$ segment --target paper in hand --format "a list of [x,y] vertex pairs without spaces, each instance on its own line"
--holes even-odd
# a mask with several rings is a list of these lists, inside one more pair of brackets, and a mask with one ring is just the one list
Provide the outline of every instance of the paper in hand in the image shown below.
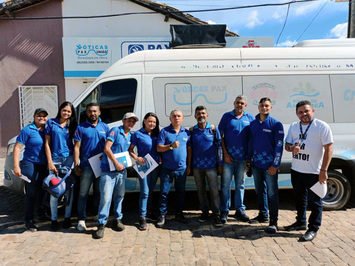
[[150,154],[148,154],[142,158],[146,159],[144,160],[147,162],[141,165],[140,166],[137,162],[133,167],[142,179],[144,178],[150,173],[157,167],[158,167],[158,163],[152,158]]
[[[31,181],[27,176],[23,175],[18,178],[20,178],[29,183],[31,183]],[[14,175],[15,175],[14,171],[12,170],[11,170]]]
[[324,198],[326,196],[327,192],[327,184],[326,182],[322,184],[321,184],[318,182],[316,182],[310,189],[317,195],[321,198]]

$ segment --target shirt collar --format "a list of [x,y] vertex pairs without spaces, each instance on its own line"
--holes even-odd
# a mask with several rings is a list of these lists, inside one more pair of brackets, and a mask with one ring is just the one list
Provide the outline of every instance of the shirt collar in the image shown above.
[[[237,117],[235,114],[234,110],[233,109],[230,113],[233,117]],[[246,115],[245,114],[245,111],[243,111],[243,115],[242,116]]]
[[[86,119],[85,123],[86,123],[92,127],[96,127]],[[99,116],[98,120],[98,124],[97,124],[98,126],[101,122],[101,119]]]
[[[120,134],[122,134],[126,139],[126,136],[122,125],[118,127]],[[129,131],[128,134],[127,139],[129,137],[131,133]]]
[[[205,128],[206,129],[211,128],[211,125],[208,121]],[[198,124],[198,122],[194,127],[194,129],[199,129]]]
[[255,116],[255,117],[258,121],[263,122],[267,121],[268,120],[269,120],[270,115],[269,113],[264,121],[261,121],[260,119],[260,113]]

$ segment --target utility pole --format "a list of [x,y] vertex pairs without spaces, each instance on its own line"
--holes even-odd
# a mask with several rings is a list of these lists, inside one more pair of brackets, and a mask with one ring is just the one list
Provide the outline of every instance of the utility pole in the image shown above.
[[[349,2],[348,20],[348,27],[347,34],[347,38],[355,38],[355,4],[355,0],[335,0],[335,2]],[[354,3],[352,3],[353,1]]]
[[348,27],[348,38],[355,38],[355,3],[351,3],[355,0],[349,0],[349,10]]

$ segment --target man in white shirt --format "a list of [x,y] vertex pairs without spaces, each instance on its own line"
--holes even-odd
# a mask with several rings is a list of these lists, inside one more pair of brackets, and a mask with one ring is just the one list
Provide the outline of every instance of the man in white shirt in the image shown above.
[[291,172],[291,179],[294,190],[297,213],[296,222],[293,224],[284,228],[288,231],[301,230],[306,230],[306,220],[307,198],[311,212],[308,223],[308,229],[304,235],[300,238],[300,241],[312,241],[316,236],[321,224],[323,203],[321,198],[309,189],[316,183],[320,182],[321,184],[325,183],[328,178],[327,172],[333,153],[333,139],[331,130],[328,124],[318,119],[314,118],[314,109],[310,101],[300,101],[296,106],[296,114],[301,121],[291,124],[286,139],[285,150],[293,153]]

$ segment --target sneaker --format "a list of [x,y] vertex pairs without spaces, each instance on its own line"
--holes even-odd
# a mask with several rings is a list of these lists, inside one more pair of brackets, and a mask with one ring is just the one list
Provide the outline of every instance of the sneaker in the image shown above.
[[307,229],[307,225],[306,224],[302,224],[296,221],[296,222],[288,226],[284,226],[284,229],[287,231],[292,231],[305,230]]
[[269,218],[264,216],[260,214],[257,214],[259,215],[254,218],[249,220],[250,225],[251,224],[262,223],[267,223],[269,222]]
[[86,231],[87,230],[86,225],[84,220],[79,220],[77,227],[78,230],[81,231]]
[[146,219],[145,217],[141,217],[139,221],[139,230],[146,230],[147,228],[147,224]]
[[104,234],[105,226],[104,224],[99,224],[98,227],[97,231],[95,233],[94,237],[95,239],[99,239],[103,238]]
[[159,215],[156,226],[159,228],[162,228],[165,224],[165,217],[166,216],[162,215],[160,217]]
[[116,223],[116,225],[115,229],[118,231],[123,231],[125,229],[125,225],[123,224],[121,219],[118,219]]
[[221,220],[219,215],[215,215],[214,219],[213,217],[213,222],[216,227],[220,227],[224,225],[223,224],[222,220]]
[[269,225],[265,230],[266,233],[272,234],[276,233],[278,229],[277,222],[278,221],[273,221],[271,220]]
[[146,215],[146,217],[145,217],[147,222],[156,222],[158,219],[158,217],[152,213],[148,213],[150,214]]
[[247,222],[251,219],[245,214],[244,210],[243,212],[236,212],[234,216],[235,219],[239,221],[246,222]]
[[59,225],[57,221],[58,220],[53,220],[52,219],[51,224],[50,230],[55,232],[56,231],[59,229]]
[[175,218],[178,222],[182,223],[185,223],[186,225],[187,221],[187,220],[184,215],[183,212],[179,212],[181,213],[177,213],[175,216]]
[[38,229],[32,220],[28,222],[26,222],[25,226],[28,231],[32,232],[36,232]]
[[72,225],[70,217],[69,218],[65,218],[63,222],[63,229],[69,229]]
[[199,218],[200,219],[198,219],[200,223],[203,223],[207,221],[209,216],[209,213],[207,212],[203,212]]
[[228,223],[227,222],[228,216],[228,212],[226,211],[222,211],[220,217],[221,222],[224,224]]

